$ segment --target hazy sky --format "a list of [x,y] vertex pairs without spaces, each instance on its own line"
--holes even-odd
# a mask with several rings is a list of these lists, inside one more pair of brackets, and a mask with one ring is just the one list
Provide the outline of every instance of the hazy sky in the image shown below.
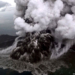
[[2,34],[6,34],[15,35],[14,22],[13,16],[14,16],[15,5],[14,0],[0,0],[0,36]]
[[0,0],[1,1],[6,2],[12,5],[13,6],[15,6],[14,0]]

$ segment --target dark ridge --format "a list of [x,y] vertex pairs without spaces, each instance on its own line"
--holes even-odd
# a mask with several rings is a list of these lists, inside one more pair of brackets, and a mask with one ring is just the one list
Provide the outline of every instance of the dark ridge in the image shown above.
[[15,39],[17,36],[5,35],[0,35],[0,48],[4,48],[12,45],[15,40]]

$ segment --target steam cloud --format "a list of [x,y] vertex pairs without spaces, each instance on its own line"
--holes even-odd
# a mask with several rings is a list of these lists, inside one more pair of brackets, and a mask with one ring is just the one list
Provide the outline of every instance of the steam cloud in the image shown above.
[[65,38],[68,39],[66,38],[70,39],[74,39],[75,37],[75,32],[74,34],[75,30],[75,22],[74,15],[66,14],[65,17],[64,17],[60,20],[58,22],[58,27],[55,29],[57,33],[58,33],[63,37],[61,38]]
[[[16,4],[15,20],[15,29],[19,31],[15,34],[20,35],[25,35],[25,32],[27,32],[40,31],[48,28],[52,29],[53,27],[55,30],[55,32],[56,34],[61,33],[58,35],[62,36],[62,38],[74,39],[75,35],[74,33],[75,31],[74,21],[75,23],[74,17],[75,11],[74,12],[75,7],[74,4],[75,6],[75,1],[73,0],[54,0],[56,1],[52,0],[54,1],[50,0],[45,1],[43,0],[15,0]],[[71,10],[74,14],[68,14],[66,13],[64,17],[63,16],[61,20],[60,18],[61,16],[61,12],[63,13],[67,12],[71,11],[70,10],[67,5],[65,5],[64,1],[65,2],[69,3],[68,4],[68,5],[72,5],[71,8]],[[57,19],[57,23],[53,25],[54,24],[51,24],[53,20],[54,20]],[[27,23],[26,20],[26,19],[28,19],[32,22],[31,23]],[[66,7],[66,10],[65,11],[61,11],[64,10],[65,8]],[[57,24],[57,28],[55,28],[56,26]]]
[[[20,31],[16,33],[19,35],[24,34],[26,32],[40,31],[45,29],[49,27],[49,28],[53,28],[57,26],[53,26],[50,24],[52,20],[60,17],[60,13],[64,6],[63,2],[61,0],[57,0],[53,2],[54,1],[50,1],[38,0],[28,0],[30,1],[24,0],[26,1],[20,0],[19,1],[17,0],[15,1],[17,5],[16,10],[16,14],[15,12],[16,17],[15,22],[15,29],[19,30]],[[29,24],[25,22],[26,19],[30,19],[29,20],[34,22]],[[27,11],[26,9],[27,6]]]

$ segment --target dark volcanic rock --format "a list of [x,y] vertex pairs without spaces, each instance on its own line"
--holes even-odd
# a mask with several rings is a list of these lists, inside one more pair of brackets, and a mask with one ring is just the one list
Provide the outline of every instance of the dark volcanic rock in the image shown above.
[[45,32],[38,33],[38,34],[34,32],[34,34],[32,33],[27,33],[24,39],[22,40],[24,41],[19,41],[16,48],[15,48],[10,56],[11,56],[11,58],[20,60],[29,62],[34,63],[41,61],[41,59],[48,59],[50,56],[51,50],[50,52],[50,47],[53,41],[53,37],[52,37],[51,33],[48,32],[50,31],[43,31]]

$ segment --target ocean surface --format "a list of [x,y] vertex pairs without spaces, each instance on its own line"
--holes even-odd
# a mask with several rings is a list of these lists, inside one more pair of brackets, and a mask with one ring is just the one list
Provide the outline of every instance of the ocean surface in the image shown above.
[[27,72],[19,73],[16,71],[9,69],[4,69],[0,68],[0,75],[32,75],[31,72]]

